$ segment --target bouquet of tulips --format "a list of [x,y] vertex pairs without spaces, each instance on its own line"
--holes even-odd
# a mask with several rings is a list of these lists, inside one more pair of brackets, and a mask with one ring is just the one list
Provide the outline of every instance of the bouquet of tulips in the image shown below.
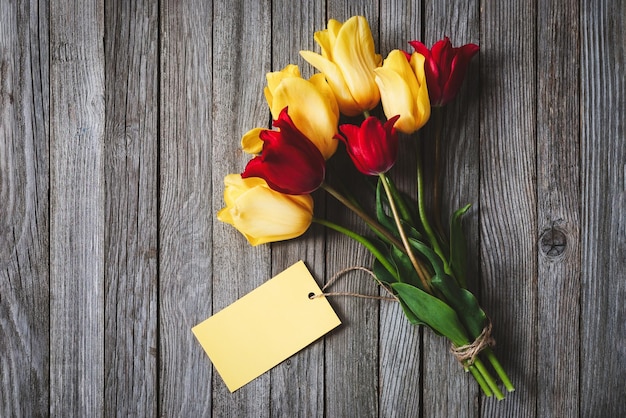
[[[314,34],[322,54],[301,50],[301,56],[320,72],[307,79],[302,78],[297,66],[289,65],[280,71],[267,74],[267,86],[264,91],[273,119],[274,129],[254,128],[242,137],[242,148],[253,156],[241,174],[226,175],[224,196],[226,207],[218,213],[218,219],[234,226],[254,245],[299,237],[315,222],[344,234],[364,245],[374,257],[373,271],[378,283],[392,293],[411,323],[424,325],[451,341],[453,352],[465,369],[471,373],[486,395],[504,399],[497,377],[509,392],[515,389],[492,351],[491,323],[466,284],[465,241],[460,220],[470,205],[453,212],[448,235],[442,233],[439,218],[432,225],[427,215],[424,192],[423,155],[417,156],[417,200],[398,190],[388,173],[396,161],[399,145],[398,132],[413,134],[427,123],[433,110],[433,116],[457,94],[471,58],[478,52],[478,46],[469,44],[455,49],[447,38],[438,42],[430,49],[418,41],[409,42],[416,52],[391,51],[384,60],[376,53],[373,38],[365,17],[355,16],[343,23],[331,19],[326,29]],[[374,203],[370,214],[356,198],[325,182],[327,161],[336,152],[339,142],[343,143],[350,158],[358,171],[375,179],[371,187]],[[373,235],[365,236],[328,220],[314,216],[312,191],[323,189],[360,217]],[[354,120],[361,115],[364,119],[360,125],[339,123],[342,115]],[[387,119],[383,121],[369,113],[380,104]],[[437,140],[441,131],[441,117],[435,117]]]

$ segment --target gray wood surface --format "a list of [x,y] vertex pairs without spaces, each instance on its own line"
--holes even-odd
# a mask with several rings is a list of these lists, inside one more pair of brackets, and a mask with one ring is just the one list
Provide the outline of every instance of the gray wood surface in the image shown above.
[[[298,5],[286,0],[225,1],[0,1],[0,388],[0,416],[433,417],[571,417],[626,417],[626,351],[626,98],[625,1],[570,2],[517,0],[508,2],[461,0],[438,2],[316,0]],[[518,389],[501,402],[486,398],[448,352],[447,343],[429,331],[410,326],[394,303],[343,297],[330,299],[344,325],[231,395],[189,329],[226,306],[302,258],[320,285],[348,266],[371,264],[368,253],[346,238],[315,225],[299,240],[252,247],[231,227],[217,221],[226,173],[240,172],[249,158],[240,150],[240,136],[253,126],[269,127],[271,118],[263,96],[265,73],[295,62],[307,78],[314,70],[297,54],[300,49],[318,50],[312,36],[331,17],[342,21],[355,14],[366,15],[381,55],[416,38],[430,44],[448,34],[454,44],[473,42],[481,45],[458,99],[445,109],[443,213],[473,202],[465,223],[469,233],[470,283],[493,321],[497,353]],[[433,129],[425,128],[417,138],[407,139],[394,176],[412,194],[415,151],[433,152]],[[315,192],[316,214],[363,230],[363,226],[331,198]],[[363,272],[349,272],[329,290],[376,294],[378,290]],[[330,161],[328,180],[349,182],[355,177],[342,151]]]
[[104,286],[105,196],[104,141],[105,122],[104,47],[104,10],[102,1],[81,2],[57,0],[50,3],[50,175],[49,189],[50,199],[50,280],[49,293],[50,323],[49,390],[51,415],[102,416],[104,400]]
[[105,18],[105,98],[106,102],[105,149],[105,313],[105,415],[117,414],[129,416],[142,413],[153,416],[157,414],[157,334],[157,324],[158,188],[158,9],[157,4],[149,1],[129,2],[107,2]]

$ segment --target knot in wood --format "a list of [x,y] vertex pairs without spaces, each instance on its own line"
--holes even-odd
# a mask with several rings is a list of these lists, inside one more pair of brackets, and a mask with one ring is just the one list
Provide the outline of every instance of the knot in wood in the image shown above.
[[556,227],[550,227],[552,228],[545,230],[541,236],[540,243],[541,250],[544,255],[550,257],[556,257],[561,255],[565,250],[567,244],[567,240],[566,235],[562,230]]

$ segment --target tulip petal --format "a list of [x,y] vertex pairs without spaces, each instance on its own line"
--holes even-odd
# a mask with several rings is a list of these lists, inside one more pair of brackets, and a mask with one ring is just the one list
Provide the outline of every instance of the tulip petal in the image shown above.
[[375,83],[373,71],[380,63],[380,57],[375,54],[374,42],[367,22],[363,16],[354,16],[344,23],[333,46],[333,60],[342,71],[343,77],[354,99],[362,110],[371,109],[376,106],[380,99],[379,93]]
[[338,66],[333,62],[325,58],[320,55],[310,51],[299,51],[302,58],[325,75],[327,81],[335,94],[339,107],[340,111],[348,116],[355,116],[362,112],[358,104],[354,99],[345,81],[342,73]]
[[265,130],[260,133],[260,138],[264,141],[262,154],[250,160],[242,174],[242,178],[257,177],[263,178],[271,188],[282,193],[293,194],[307,194],[317,189],[324,180],[325,170],[325,162],[322,154],[312,142],[298,130],[289,116],[287,107],[273,124],[281,131],[273,131]]
[[332,111],[336,116],[338,120],[340,116],[340,112],[338,106],[337,101],[333,92],[327,81],[325,76],[321,73],[316,73],[308,80],[314,85],[315,85],[319,92],[324,95],[328,104],[330,105]]
[[313,201],[309,195],[297,196],[282,195],[267,188],[257,187],[242,195],[237,201],[237,209],[231,211],[234,226],[247,238],[251,245],[256,246],[264,243],[290,239],[300,236],[307,230],[311,222]]
[[425,56],[425,71],[429,92],[430,99],[433,106],[443,106],[455,97],[461,85],[470,60],[478,51],[478,46],[473,44],[468,44],[457,48],[453,47],[448,37],[445,38],[435,43],[430,51],[421,43],[417,41],[413,41],[409,42],[415,49],[419,53]]
[[263,145],[263,142],[260,137],[260,133],[266,129],[260,128],[253,128],[247,132],[242,136],[241,143],[242,148],[244,152],[255,155],[261,153]]
[[349,124],[341,125],[339,129],[342,135],[337,135],[337,138],[346,144],[346,149],[356,168],[365,175],[376,175],[386,172],[394,165],[397,158],[398,148],[398,138],[393,126],[399,116],[394,116],[383,126],[378,118],[371,116],[366,119],[359,127]]
[[388,117],[395,115],[401,115],[396,124],[396,129],[405,133],[411,133],[418,129],[416,121],[414,116],[416,111],[414,98],[410,95],[410,89],[404,79],[397,73],[383,66],[375,70],[376,76],[376,81],[380,89],[383,108],[385,115]]
[[337,149],[337,141],[333,138],[336,133],[338,118],[327,101],[327,97],[318,91],[312,83],[300,78],[284,79],[275,92],[273,105],[275,109],[289,107],[289,115],[298,129],[310,140],[314,143],[326,159],[330,158]]
[[247,238],[250,244],[254,245],[294,238],[304,233],[308,228],[311,222],[313,214],[313,200],[310,195],[294,196],[285,195],[270,189],[265,181],[259,178],[250,178],[244,179],[238,174],[230,174],[224,178],[225,187],[224,196],[226,207],[219,211],[217,215],[218,220],[232,225]]

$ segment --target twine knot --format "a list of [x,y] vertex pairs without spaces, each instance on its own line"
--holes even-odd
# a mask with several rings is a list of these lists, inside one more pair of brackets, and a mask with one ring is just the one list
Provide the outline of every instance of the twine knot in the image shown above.
[[457,347],[452,344],[451,351],[458,361],[465,366],[473,364],[476,358],[484,349],[495,345],[495,339],[491,336],[492,326],[490,321],[483,329],[481,333],[472,343]]

